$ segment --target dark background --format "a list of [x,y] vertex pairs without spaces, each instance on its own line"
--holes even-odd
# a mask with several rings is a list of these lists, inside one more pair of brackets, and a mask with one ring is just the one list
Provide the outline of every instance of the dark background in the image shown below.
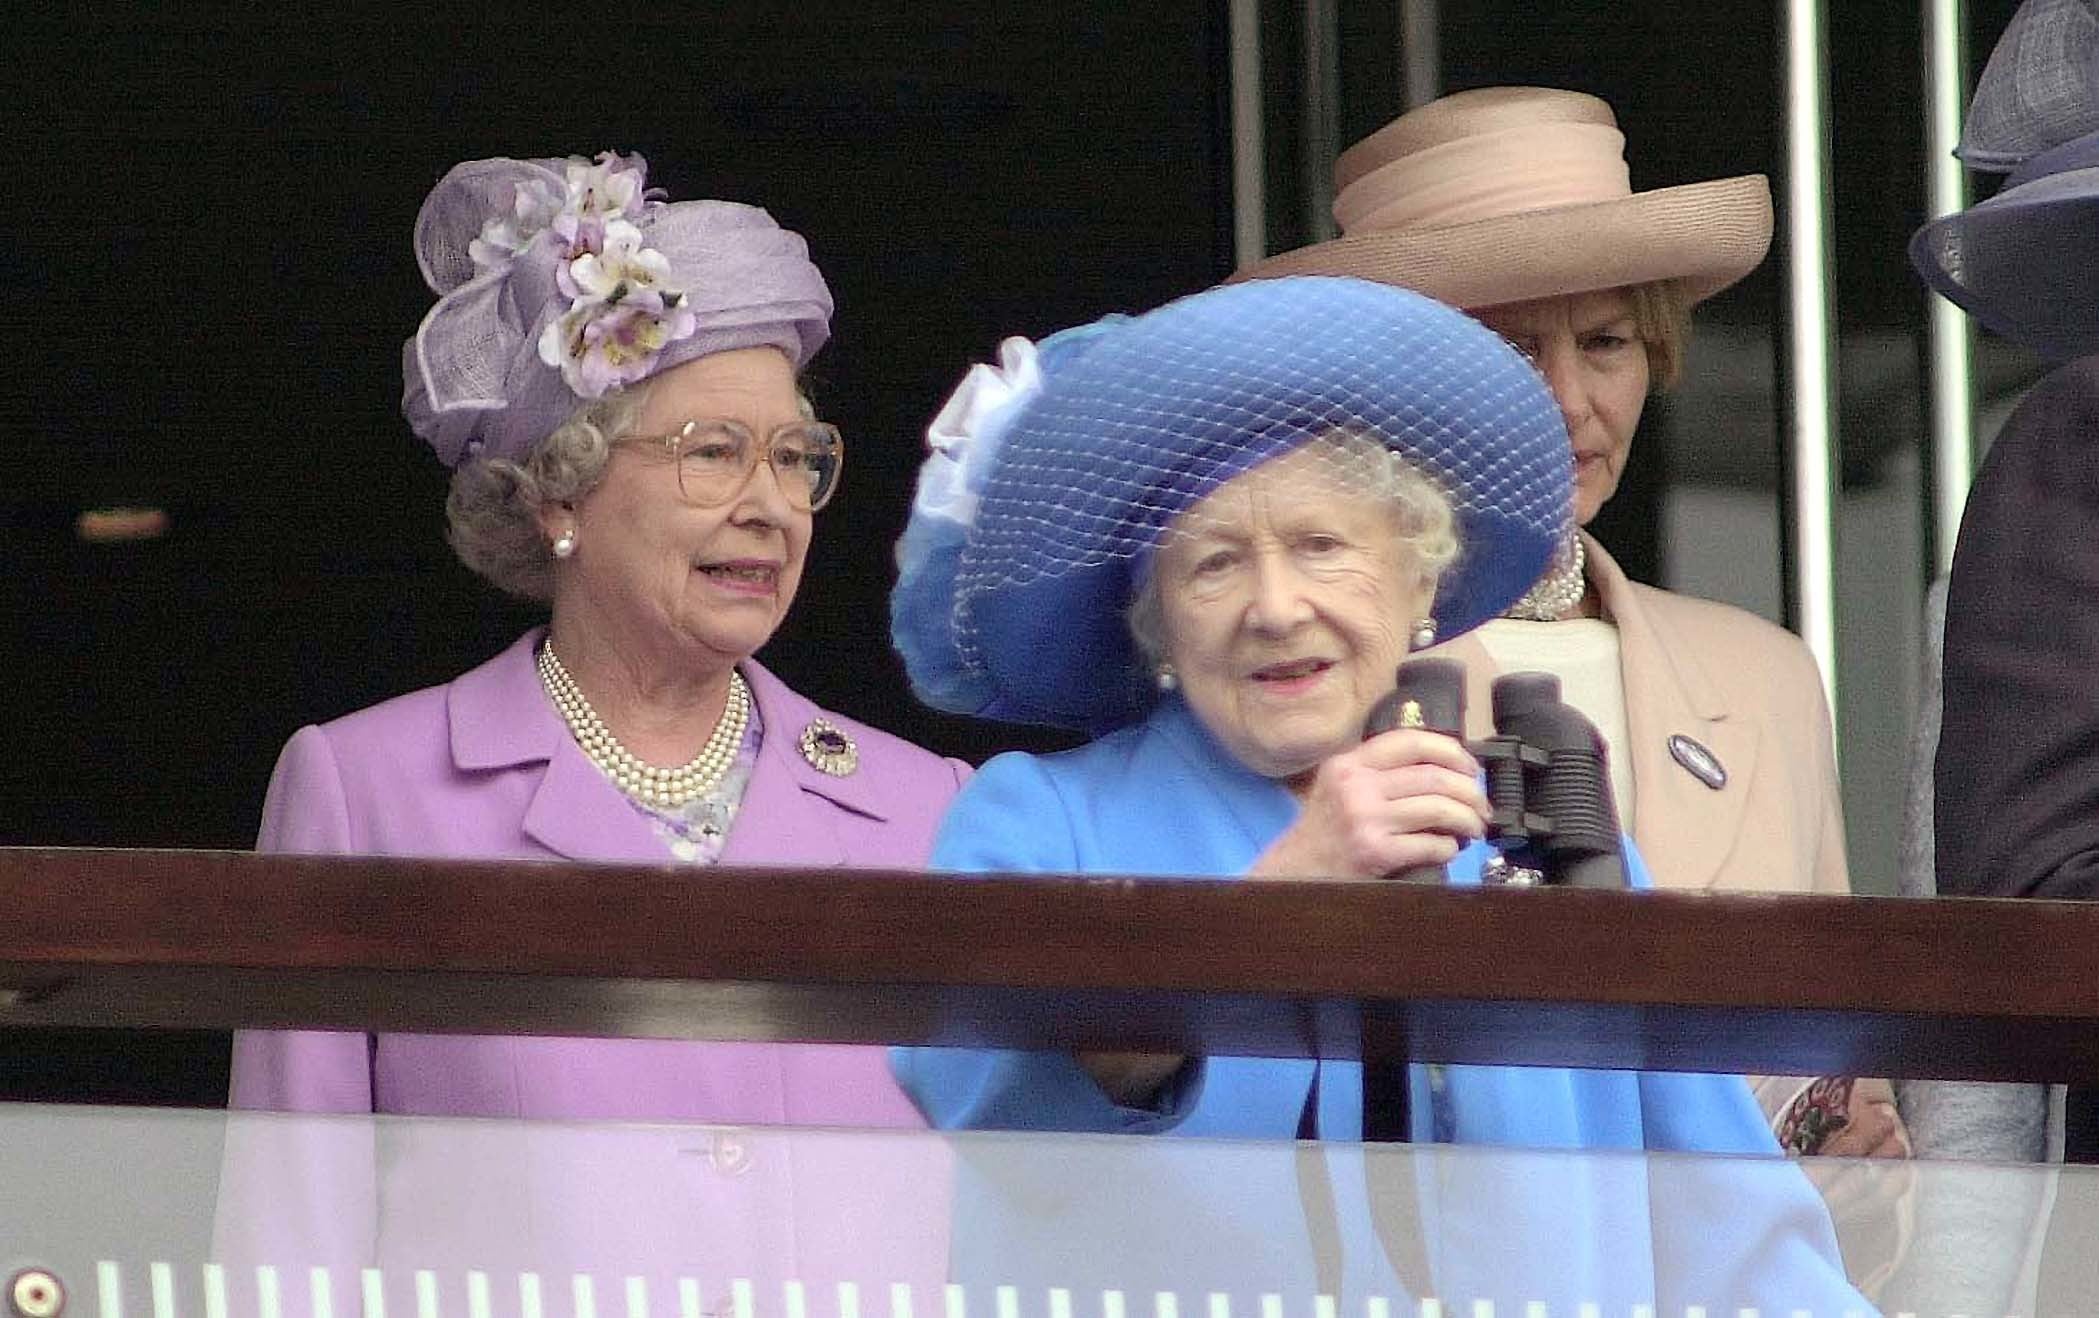
[[[925,423],[960,374],[1010,333],[1034,334],[1206,287],[1232,268],[1226,18],[1222,3],[1086,0],[1037,13],[935,0],[902,6],[805,0],[635,9],[273,11],[245,18],[144,3],[14,15],[8,37],[17,174],[0,199],[16,295],[3,303],[8,365],[0,373],[0,609],[0,844],[245,847],[276,750],[294,729],[454,675],[498,650],[536,618],[457,567],[442,540],[445,471],[399,420],[399,346],[429,305],[408,246],[416,206],[445,168],[465,157],[640,150],[672,197],[755,202],[807,237],[838,298],[835,338],[811,374],[820,410],[849,434],[845,491],[822,516],[800,603],[764,659],[816,701],[967,758],[1047,737],[938,717],[913,703],[886,640],[886,590]],[[1636,188],[1781,167],[1775,4],[1477,0],[1444,5],[1446,87],[1537,81],[1601,93],[1627,126]],[[1832,18],[1839,300],[1846,334],[1915,326],[1923,300],[1899,253],[1921,214],[1917,6],[1844,0]],[[0,1096],[212,1102],[224,1091],[221,1039],[83,1033],[0,1035]],[[1268,2],[1263,15],[1272,249],[1303,240],[1302,5]],[[1341,146],[1378,127],[1400,109],[1396,4],[1342,1]],[[1635,478],[1599,528],[1637,577],[1656,577],[1658,492],[1677,474],[1666,405],[1654,408]],[[118,504],[168,509],[171,532],[139,545],[86,544],[74,534],[79,512]],[[1869,407],[1845,423],[1846,482],[1871,482],[1880,456],[1916,437]],[[1759,330],[1775,322],[1777,279],[1771,264],[1700,317]],[[1763,424],[1728,439],[1744,458],[1717,479],[1771,482],[1777,436]],[[1978,65],[2012,2],[1970,4]]]

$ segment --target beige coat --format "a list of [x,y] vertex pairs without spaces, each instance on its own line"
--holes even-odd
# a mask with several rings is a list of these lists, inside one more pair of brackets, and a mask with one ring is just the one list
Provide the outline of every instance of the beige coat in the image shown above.
[[[1805,645],[1791,633],[1738,608],[1633,583],[1596,541],[1585,536],[1589,579],[1598,591],[1604,615],[1618,627],[1635,803],[1631,831],[1656,885],[1672,889],[1846,893],[1849,887],[1830,715],[1817,667]],[[1851,1277],[1873,1294],[1903,1258],[1913,1222],[1909,1172],[1878,1167],[1869,1172],[1834,1163],[1811,1172],[1827,1199]],[[1469,736],[1491,734],[1491,683],[1499,671],[1478,638],[1466,635],[1438,651],[1466,663]],[[1713,790],[1672,756],[1668,740],[1679,734],[1704,746],[1727,772],[1723,786]],[[1750,1075],[1758,1102],[1774,1125],[1807,1078]],[[1874,1096],[1893,1101],[1884,1079],[1859,1080]]]
[[[1589,577],[1619,635],[1635,801],[1631,833],[1657,886],[1676,889],[1846,893],[1849,887],[1829,710],[1814,660],[1798,637],[1741,609],[1634,583],[1597,542],[1584,535]],[[1468,737],[1491,735],[1491,683],[1500,673],[1479,639],[1468,634],[1433,652],[1465,663],[1468,678]],[[1671,755],[1670,737],[1685,736],[1708,750],[1727,775],[1720,789],[1710,787]]]
[[[1631,833],[1657,886],[1676,889],[1846,893],[1849,887],[1830,715],[1816,664],[1798,637],[1739,608],[1634,583],[1594,539],[1584,535],[1589,580],[1618,630],[1635,801]],[[1492,735],[1491,683],[1501,672],[1478,638],[1468,634],[1437,648],[1433,654],[1462,661],[1466,667],[1468,738]],[[1711,788],[1671,754],[1670,738],[1681,735],[1701,744],[1726,772],[1722,787]],[[1749,1077],[1761,1106],[1773,1122],[1807,1080],[1781,1076]]]

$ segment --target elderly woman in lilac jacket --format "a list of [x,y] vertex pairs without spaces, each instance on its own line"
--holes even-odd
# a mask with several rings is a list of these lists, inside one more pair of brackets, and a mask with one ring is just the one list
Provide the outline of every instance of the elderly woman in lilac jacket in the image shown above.
[[[502,589],[550,605],[551,621],[455,681],[297,732],[280,758],[265,805],[259,850],[649,863],[906,866],[920,864],[964,767],[814,706],[753,661],[796,597],[816,514],[836,489],[843,453],[838,430],[815,419],[797,374],[827,338],[831,298],[801,239],[755,208],[712,200],[668,204],[644,187],[644,162],[606,152],[595,160],[483,160],[457,165],[426,199],[414,232],[418,262],[438,301],[404,350],[405,415],[454,472],[448,506],[451,540],[464,563]],[[594,1235],[613,1243],[619,1268],[694,1267],[727,1278],[762,1256],[819,1276],[827,1262],[751,1240],[751,1259],[720,1258],[719,1245],[784,1203],[785,1145],[771,1169],[685,1133],[615,1156],[556,1141],[514,1145],[515,1168],[475,1205],[460,1201],[458,1150],[409,1156],[370,1127],[253,1123],[231,1162],[221,1209],[221,1240],[262,1237],[308,1261],[364,1266],[468,1232],[507,1251],[538,1248],[534,1266],[586,1266]],[[232,1106],[304,1112],[924,1128],[877,1048],[248,1031],[234,1043]],[[824,1219],[773,1225],[819,1253],[852,1233],[828,1229],[901,1188],[926,1184],[925,1147],[897,1157],[835,1143],[808,1164],[850,1169],[797,1210]],[[938,1271],[945,1221],[936,1204],[922,1233],[888,1242],[879,1277]],[[520,1191],[519,1175],[588,1209],[551,1215]],[[689,1179],[695,1147],[716,1175]]]

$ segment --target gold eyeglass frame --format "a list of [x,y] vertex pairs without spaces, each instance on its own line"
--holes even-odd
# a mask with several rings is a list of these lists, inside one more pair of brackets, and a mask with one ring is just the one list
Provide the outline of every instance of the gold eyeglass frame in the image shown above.
[[[789,431],[826,433],[830,438],[835,461],[829,481],[819,496],[812,495],[806,507],[796,503],[793,492],[794,484],[774,467],[775,478],[791,507],[814,514],[828,504],[841,486],[846,446],[840,428],[828,422],[806,420],[782,424],[761,438],[741,423],[726,418],[693,418],[668,434],[634,438],[645,444],[658,445],[675,466],[682,498],[692,506],[710,508],[723,506],[733,501],[745,488],[761,465],[772,468],[771,456],[781,435]],[[707,500],[694,498],[684,479],[682,447],[702,425],[740,431],[749,439],[742,478],[727,487],[722,498]]]

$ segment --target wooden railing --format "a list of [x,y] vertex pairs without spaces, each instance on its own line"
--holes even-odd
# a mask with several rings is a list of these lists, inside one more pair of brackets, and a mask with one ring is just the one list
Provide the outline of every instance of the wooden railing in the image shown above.
[[1436,888],[1405,884],[955,876],[873,871],[720,870],[122,850],[0,849],[0,1025],[288,1027],[1181,1050],[1269,1055],[1404,1056],[1433,1061],[2042,1080],[2099,1080],[2099,904]]

